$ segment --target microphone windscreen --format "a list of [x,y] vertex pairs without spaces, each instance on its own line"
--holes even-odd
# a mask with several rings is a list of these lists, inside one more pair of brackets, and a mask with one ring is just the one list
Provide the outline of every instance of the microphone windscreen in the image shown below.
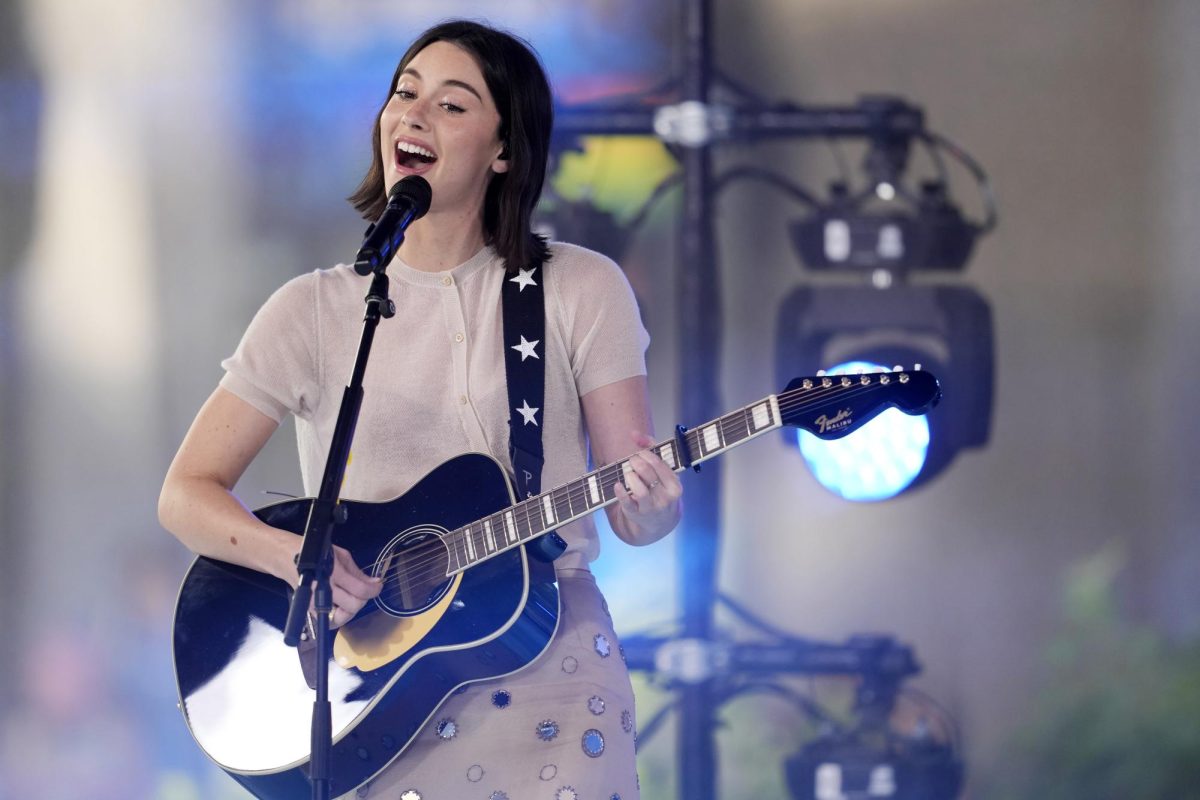
[[429,210],[432,198],[432,190],[428,182],[422,176],[410,175],[402,179],[395,184],[389,194],[388,205],[401,204],[412,208],[413,220],[420,218]]

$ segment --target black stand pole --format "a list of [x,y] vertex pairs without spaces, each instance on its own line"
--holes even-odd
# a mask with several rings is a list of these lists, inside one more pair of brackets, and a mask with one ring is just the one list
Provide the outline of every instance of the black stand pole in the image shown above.
[[[681,76],[671,87],[683,96],[679,105],[656,108],[641,104],[563,108],[556,112],[555,135],[565,137],[593,134],[655,135],[674,146],[682,168],[683,197],[677,271],[681,352],[680,417],[683,421],[713,419],[721,411],[716,380],[721,343],[721,298],[714,229],[713,201],[719,184],[713,175],[712,147],[724,141],[825,136],[884,136],[905,139],[925,131],[922,110],[891,97],[865,98],[853,107],[802,107],[792,104],[723,108],[710,104],[713,84],[721,81],[712,68],[711,0],[682,0],[681,18],[685,35]],[[720,465],[711,461],[689,481],[685,521],[677,534],[680,569],[679,599],[683,620],[683,650],[693,655],[686,677],[676,676],[681,699],[677,748],[681,777],[678,796],[690,800],[712,800],[716,795],[715,716],[719,703],[712,665],[715,661],[713,636],[720,515]]]
[[[362,383],[376,328],[381,317],[391,318],[396,311],[388,296],[389,282],[382,265],[376,269],[366,301],[364,325],[350,383],[345,388],[318,496],[312,503],[297,564],[300,578],[290,606],[284,633],[285,645],[298,646],[306,620],[310,621],[316,644],[316,695],[313,706],[310,757],[310,778],[313,800],[330,800],[330,758],[332,750],[332,729],[328,677],[332,646],[329,624],[333,607],[331,586],[333,527],[345,518],[339,511],[338,501],[363,396]],[[314,614],[309,617],[309,604],[315,593]]]
[[[717,381],[722,327],[720,277],[717,266],[713,217],[713,152],[707,145],[683,149],[683,211],[680,221],[680,249],[676,280],[679,292],[681,420],[706,420],[720,415]],[[682,611],[682,637],[700,645],[700,653],[712,641],[719,539],[721,464],[710,462],[688,482],[687,518],[677,541],[680,566],[678,596]],[[717,707],[713,677],[700,672],[696,680],[680,686],[677,751],[680,773],[679,797],[694,800],[713,800],[717,791],[717,760],[714,736]],[[682,93],[684,102],[708,104],[711,80],[710,1],[685,3],[682,14],[685,33]]]

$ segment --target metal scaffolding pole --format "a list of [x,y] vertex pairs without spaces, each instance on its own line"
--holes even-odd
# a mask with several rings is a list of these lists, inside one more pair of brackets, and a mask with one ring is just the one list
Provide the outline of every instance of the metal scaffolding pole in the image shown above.
[[[713,152],[707,140],[702,145],[685,148],[682,155],[683,199],[677,264],[680,378],[680,419],[696,423],[720,416],[718,377],[722,325],[721,296],[713,219]],[[680,566],[678,595],[683,617],[683,638],[704,645],[712,640],[721,503],[721,465],[710,461],[689,482],[686,518],[677,539]],[[717,762],[714,738],[716,705],[712,676],[681,685],[677,740],[677,755],[680,771],[679,797],[695,800],[712,800],[716,795]],[[684,45],[683,100],[708,105],[711,86],[711,0],[694,0],[683,3]]]

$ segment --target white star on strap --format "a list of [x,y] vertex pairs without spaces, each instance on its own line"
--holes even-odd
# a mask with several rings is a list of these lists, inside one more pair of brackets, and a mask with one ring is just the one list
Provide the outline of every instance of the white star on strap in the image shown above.
[[530,408],[528,405],[527,400],[523,400],[523,407],[514,409],[524,417],[524,424],[527,425],[531,423],[537,426],[538,424],[535,417],[540,408]]
[[523,292],[524,288],[531,285],[536,287],[537,283],[533,279],[532,275],[536,271],[537,267],[529,269],[519,269],[518,275],[508,280],[518,284],[519,288],[519,292]]
[[541,340],[535,340],[531,342],[527,341],[525,337],[521,335],[521,342],[517,345],[511,346],[511,349],[517,350],[521,355],[522,363],[527,357],[532,357],[540,360],[534,349]]

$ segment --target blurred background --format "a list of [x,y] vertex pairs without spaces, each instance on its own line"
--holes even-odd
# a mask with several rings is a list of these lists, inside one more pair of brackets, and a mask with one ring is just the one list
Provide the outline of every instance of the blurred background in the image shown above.
[[[890,712],[890,728],[966,765],[962,797],[1200,798],[1200,565],[1196,343],[1200,338],[1200,154],[1200,5],[1188,0],[1008,0],[713,0],[711,52],[734,104],[854,105],[862,95],[896,95],[924,110],[926,126],[969,152],[990,176],[1001,219],[959,269],[927,274],[916,265],[907,284],[953,286],[981,299],[970,324],[930,332],[895,319],[852,331],[851,345],[886,339],[934,356],[957,382],[957,414],[978,424],[937,466],[893,498],[857,503],[820,484],[795,442],[775,433],[729,454],[722,467],[718,589],[764,623],[718,611],[723,638],[750,641],[768,628],[829,643],[866,631],[904,643],[924,668]],[[540,51],[564,106],[650,92],[680,64],[684,35],[679,3],[624,0],[461,2],[2,0],[0,14],[0,617],[0,798],[239,798],[247,795],[196,749],[176,708],[169,634],[175,592],[191,556],[156,524],[156,493],[175,449],[258,305],[288,277],[352,258],[364,225],[345,201],[368,165],[369,130],[398,57],[418,31],[450,15],[484,19],[525,36]],[[711,365],[722,411],[776,392],[807,342],[824,342],[811,361],[840,356],[838,318],[872,307],[871,270],[846,277],[804,267],[791,233],[814,204],[769,179],[730,181],[713,195],[720,345]],[[653,138],[570,138],[555,160],[542,221],[555,232],[617,257],[635,287],[650,334],[650,383],[660,436],[681,419],[681,360],[693,344],[680,334],[678,190],[654,191],[679,170],[678,151]],[[717,790],[722,798],[807,796],[787,788],[784,764],[808,757],[833,720],[852,720],[856,676],[777,675],[766,692],[740,694],[719,709]],[[622,637],[678,630],[677,537],[634,551],[608,534],[596,570]],[[867,142],[779,138],[714,145],[716,167],[767,171],[825,201],[831,180],[878,192]],[[252,508],[299,487],[293,432],[285,425],[241,482],[238,493]],[[679,796],[674,717],[667,713],[638,751],[643,798]],[[972,173],[950,160],[945,187],[969,221],[987,212]],[[642,726],[677,696],[666,676],[636,674]],[[792,299],[833,282],[860,289],[838,313]],[[911,186],[939,178],[938,160],[914,145],[902,177]],[[803,339],[805,319],[827,326]]]

